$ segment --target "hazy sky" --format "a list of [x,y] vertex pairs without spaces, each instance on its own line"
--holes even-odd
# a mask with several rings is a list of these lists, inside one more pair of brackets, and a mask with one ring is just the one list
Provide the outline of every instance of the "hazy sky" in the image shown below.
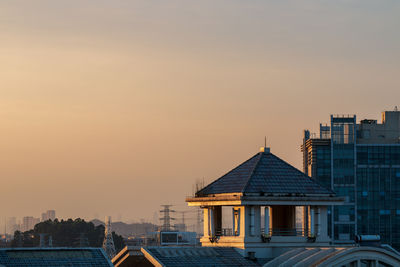
[[330,113],[356,113],[359,119],[370,118],[380,119],[380,112],[400,104],[400,0],[368,0],[306,1],[229,0],[176,1],[68,0],[61,1],[1,0],[0,9],[0,219],[9,216],[38,215],[46,209],[56,209],[59,216],[90,218],[107,215],[126,220],[152,219],[160,204],[177,204],[176,210],[185,210],[184,198],[192,193],[192,186],[198,178],[210,182],[257,152],[266,137],[273,153],[301,169],[300,147],[303,129],[310,128],[316,132],[319,122],[328,122]]

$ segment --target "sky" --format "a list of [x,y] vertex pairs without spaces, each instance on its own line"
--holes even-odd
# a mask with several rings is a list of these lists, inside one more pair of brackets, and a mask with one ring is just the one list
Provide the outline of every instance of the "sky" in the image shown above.
[[211,182],[255,154],[264,143],[264,136],[273,153],[300,169],[302,165],[300,148],[303,129],[317,132],[319,123],[328,122],[330,114],[357,114],[358,119],[368,118],[380,120],[380,113],[400,105],[400,2],[396,0],[318,0],[276,0],[205,0],[199,1],[107,0],[2,0],[0,7],[0,221],[7,217],[38,216],[47,209],[55,209],[61,218],[104,218],[105,214],[124,221],[152,220],[162,204],[173,204],[176,210],[186,210],[185,197],[193,194],[193,185],[198,181]]

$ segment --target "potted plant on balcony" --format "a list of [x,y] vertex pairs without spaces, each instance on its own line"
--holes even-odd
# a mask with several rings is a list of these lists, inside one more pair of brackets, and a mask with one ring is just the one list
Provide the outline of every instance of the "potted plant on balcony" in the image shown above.
[[219,236],[213,235],[209,237],[209,239],[211,243],[215,243],[218,242],[219,238]]
[[316,241],[316,235],[315,234],[311,234],[307,236],[307,241],[312,243]]
[[261,234],[261,239],[263,243],[265,243],[270,242],[271,238],[272,237],[268,234],[264,233]]

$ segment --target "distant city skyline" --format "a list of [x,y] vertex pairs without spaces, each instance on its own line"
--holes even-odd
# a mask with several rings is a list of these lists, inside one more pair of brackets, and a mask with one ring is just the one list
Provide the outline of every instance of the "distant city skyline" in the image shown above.
[[55,220],[56,218],[56,211],[54,210],[48,210],[40,214],[42,215],[37,217],[35,216],[29,215],[25,215],[20,218],[14,217],[16,216],[11,216],[9,217],[5,216],[1,222],[0,220],[0,233],[3,234],[8,234],[13,235],[15,231],[19,230],[20,231],[25,232],[23,231],[28,231],[34,228],[34,226],[40,222],[43,222],[49,220]]
[[195,181],[204,179],[206,184],[257,152],[265,137],[273,153],[300,169],[302,165],[302,132],[305,128],[317,132],[318,123],[325,123],[330,114],[344,113],[357,114],[357,119],[379,119],[380,112],[400,105],[400,34],[400,1],[318,1],[314,0],[294,1],[164,1],[143,0],[127,1],[82,1],[18,0],[0,2],[1,28],[0,65],[0,149],[0,227],[8,217],[40,216],[43,210],[55,209],[59,218],[103,219],[107,215],[127,221],[144,219],[150,222],[162,204],[173,204],[177,210],[189,210],[183,200],[192,192]]

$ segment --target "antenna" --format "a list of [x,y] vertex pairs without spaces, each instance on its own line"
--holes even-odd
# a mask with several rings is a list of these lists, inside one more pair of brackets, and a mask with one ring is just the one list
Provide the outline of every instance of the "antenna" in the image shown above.
[[266,145],[267,139],[265,135],[265,141],[264,139],[265,143],[264,141],[264,147],[266,147]]

